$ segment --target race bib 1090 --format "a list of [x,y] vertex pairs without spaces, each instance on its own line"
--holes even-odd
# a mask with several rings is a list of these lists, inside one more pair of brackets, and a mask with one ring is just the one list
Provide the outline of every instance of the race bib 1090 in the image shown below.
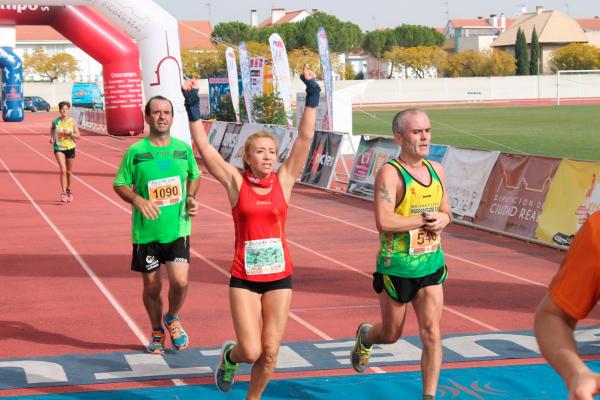
[[181,202],[182,198],[182,191],[180,177],[178,176],[172,176],[174,177],[163,178],[149,181],[148,186],[149,200],[158,206],[161,207]]

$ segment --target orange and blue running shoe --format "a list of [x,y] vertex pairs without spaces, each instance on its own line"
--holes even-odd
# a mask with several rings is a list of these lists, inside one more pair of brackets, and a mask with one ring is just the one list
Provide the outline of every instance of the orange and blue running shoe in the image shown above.
[[154,354],[164,354],[165,349],[164,348],[165,335],[163,330],[153,330],[149,344],[147,348],[148,352]]
[[163,315],[163,320],[170,334],[171,340],[173,347],[177,350],[182,350],[188,347],[189,342],[188,335],[182,327],[178,317],[174,317],[170,316],[167,313]]

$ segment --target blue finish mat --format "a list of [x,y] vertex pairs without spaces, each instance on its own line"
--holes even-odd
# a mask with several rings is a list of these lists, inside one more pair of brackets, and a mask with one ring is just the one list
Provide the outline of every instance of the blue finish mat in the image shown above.
[[[547,364],[532,365],[472,368],[442,370],[437,399],[482,400],[496,399],[533,400],[567,399],[567,392],[560,378]],[[275,380],[270,383],[263,397],[264,400],[292,399],[338,400],[366,399],[381,400],[415,399],[421,397],[421,378],[418,372],[374,374],[332,377]],[[235,385],[231,393],[225,394],[218,392],[214,385],[168,387],[156,388],[79,393],[9,397],[5,399],[32,400],[175,400],[204,400],[243,399],[247,388],[247,382],[242,382]],[[600,361],[587,362],[591,369],[600,370]]]

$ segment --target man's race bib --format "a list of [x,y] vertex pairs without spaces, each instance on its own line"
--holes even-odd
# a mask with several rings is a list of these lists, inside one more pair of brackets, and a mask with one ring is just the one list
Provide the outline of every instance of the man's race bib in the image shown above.
[[180,177],[178,176],[172,176],[174,177],[163,178],[149,181],[148,186],[149,200],[160,207],[178,203],[182,201],[182,193]]
[[66,130],[56,128],[56,132],[58,139],[66,139],[71,137],[70,132]]
[[259,275],[277,273],[285,270],[285,259],[281,239],[277,238],[271,238],[269,239],[253,240],[245,242],[245,270],[247,275]]
[[410,239],[409,255],[417,255],[421,254],[432,253],[436,251],[440,243],[441,239],[440,235],[426,230],[421,228],[416,229],[409,231]]

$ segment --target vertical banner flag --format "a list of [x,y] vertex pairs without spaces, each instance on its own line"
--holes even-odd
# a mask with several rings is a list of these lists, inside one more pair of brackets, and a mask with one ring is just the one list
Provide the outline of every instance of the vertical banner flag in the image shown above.
[[249,60],[249,68],[251,80],[251,85],[250,98],[259,97],[263,96],[264,86],[264,69],[265,63],[263,57],[250,57]]
[[293,127],[291,104],[291,100],[290,87],[291,81],[289,65],[287,54],[284,43],[280,36],[276,33],[274,33],[269,37],[269,41],[272,55],[274,72],[277,83],[277,87],[280,95],[283,101],[284,108],[287,118],[289,127]]
[[317,33],[317,39],[322,70],[325,87],[325,92],[327,112],[322,124],[321,129],[326,130],[333,130],[333,79],[327,35],[323,27],[320,27]]
[[226,50],[226,59],[228,75],[228,79],[230,88],[231,99],[236,116],[237,123],[240,123],[239,96],[238,78],[236,62],[235,58],[235,54],[232,48],[229,46]]
[[252,112],[252,104],[251,81],[250,70],[248,54],[245,42],[243,40],[239,45],[239,50],[238,54],[240,63],[240,70],[242,79],[243,95],[245,102],[245,106],[249,124],[250,123],[253,123]]

